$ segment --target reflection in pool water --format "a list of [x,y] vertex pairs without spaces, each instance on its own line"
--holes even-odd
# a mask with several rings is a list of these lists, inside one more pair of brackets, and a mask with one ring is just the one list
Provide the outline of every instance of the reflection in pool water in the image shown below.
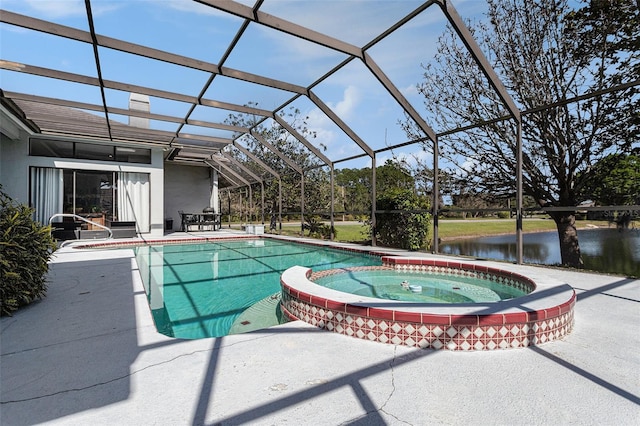
[[[613,228],[607,229],[578,230],[578,235],[582,256],[586,269],[610,273],[615,273],[636,276],[640,276],[640,230],[632,229],[622,231]],[[476,257],[510,261],[516,261],[516,246],[515,235],[497,236],[476,238],[440,243],[440,252],[444,254],[464,255]],[[546,232],[525,234],[523,240],[523,259],[525,263],[547,264],[552,265],[561,263],[560,247],[557,232]]]
[[[156,326],[159,332],[168,336],[191,339],[224,336],[239,328],[236,323],[252,307],[280,291],[280,274],[293,265],[303,265],[319,270],[357,266],[381,265],[380,257],[341,250],[267,239],[242,239],[236,241],[226,240],[204,243],[169,244],[147,245],[135,247],[136,258]],[[262,326],[267,327],[278,323],[274,314],[274,322]],[[255,324],[256,317],[250,320]]]

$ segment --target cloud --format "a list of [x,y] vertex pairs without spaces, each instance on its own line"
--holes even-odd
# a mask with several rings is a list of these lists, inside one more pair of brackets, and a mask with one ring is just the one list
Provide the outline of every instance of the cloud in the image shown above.
[[[352,141],[318,108],[314,108],[306,113],[308,126],[310,131],[316,132],[316,141],[323,144],[328,148],[326,153],[328,157],[335,160],[354,155],[360,154],[363,151]],[[348,86],[343,93],[342,99],[335,104],[327,103],[328,106],[343,120],[353,114],[361,99],[360,91],[355,86]]]
[[316,140],[326,146],[328,151],[331,151],[336,141],[336,133],[331,128],[331,122],[327,116],[318,109],[317,108],[308,112],[308,129],[316,133]]
[[460,167],[461,171],[465,174],[469,174],[474,173],[472,172],[480,166],[480,165],[477,160],[469,157],[467,157]]
[[85,2],[81,0],[25,0],[29,8],[49,18],[57,18],[77,16],[81,16],[86,14]]
[[376,1],[364,0],[338,1],[334,0],[317,1],[279,0],[281,1],[266,2],[260,9],[265,12],[332,37],[339,39],[360,47],[371,41],[379,34],[394,24],[402,17],[410,12],[422,2],[417,0]]
[[[208,15],[212,15],[237,19],[231,15],[208,6],[189,0],[149,0],[141,1],[137,0],[119,1],[102,0],[100,1],[92,1],[91,6],[92,14],[96,16],[125,7],[134,6],[146,7],[152,3],[158,6],[180,11]],[[26,4],[30,11],[46,19],[56,19],[82,16],[86,16],[86,9],[84,0],[27,0],[21,1],[3,0],[3,2],[17,4]]]
[[190,0],[156,0],[156,3],[160,6],[167,6],[172,9],[184,12],[215,16],[224,17],[232,19],[238,19],[227,13],[200,3]]
[[272,45],[277,49],[278,53],[277,60],[286,60],[290,58],[301,64],[305,62],[312,61],[325,60],[331,58],[339,58],[341,54],[331,49],[289,34],[266,27],[261,25],[253,24],[253,28],[259,32],[259,39],[267,39],[270,41],[265,45]]
[[333,160],[338,160],[356,155],[362,154],[362,149],[345,134],[338,129],[320,110],[314,109],[308,115],[308,123],[311,130],[316,132],[316,138],[310,142],[317,144],[322,144],[327,147],[325,155]]
[[[345,25],[345,17],[354,16],[354,11],[362,7],[359,1],[345,2],[320,2],[281,1],[277,2],[267,2],[260,10],[283,19],[314,30],[329,36],[340,38],[337,34],[357,30],[351,25]],[[367,22],[363,18],[362,22]]]
[[414,167],[419,164],[424,164],[432,162],[432,154],[420,149],[418,144],[416,144],[413,151],[407,152],[403,152],[395,153],[395,158],[401,162],[407,164],[412,167]]
[[358,88],[350,84],[344,91],[343,95],[343,99],[334,105],[330,103],[328,104],[333,111],[340,117],[344,120],[350,118],[353,112],[357,107],[361,98]]
[[411,98],[411,97],[419,95],[418,89],[416,84],[410,84],[410,85],[403,87],[405,88],[400,88],[401,93],[407,98]]
[[[368,43],[417,6],[420,2],[400,1],[373,2],[360,0],[346,1],[292,1],[283,0],[264,3],[260,10],[285,20],[313,30],[330,37],[344,41],[357,47],[361,47]],[[381,57],[385,70],[392,68],[398,73],[407,73],[407,61],[412,61],[416,65],[411,68],[412,73],[419,75],[420,59],[427,49],[432,49],[431,44],[424,44],[424,38],[415,34],[430,26],[434,19],[444,20],[441,13],[431,14],[429,10],[424,13],[427,17],[421,16],[402,26],[411,28],[410,33],[403,36],[404,30],[396,31],[393,37],[398,43],[381,43],[374,49],[377,57]],[[272,40],[273,45],[279,48],[277,60],[301,64],[318,68],[318,72],[309,71],[309,75],[318,77],[328,70],[328,59],[336,66],[344,55],[332,49],[292,36],[259,25],[260,38]],[[435,12],[439,12],[438,7],[431,7]]]
[[[86,9],[84,0],[25,0],[23,4],[26,4],[28,8],[32,13],[47,19],[57,19],[84,16],[86,16]],[[100,2],[93,2],[91,5],[92,14],[97,15],[118,9],[122,6],[122,2],[114,2],[102,1]],[[11,2],[16,4],[21,2]]]

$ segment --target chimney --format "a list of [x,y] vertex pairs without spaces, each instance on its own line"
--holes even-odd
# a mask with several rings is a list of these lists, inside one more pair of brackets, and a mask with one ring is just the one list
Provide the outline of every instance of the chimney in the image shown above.
[[[148,95],[139,94],[135,93],[131,93],[129,99],[129,109],[132,110],[141,111],[149,113],[150,111],[150,103]],[[129,125],[132,126],[142,128],[149,128],[149,118],[144,118],[129,116]]]

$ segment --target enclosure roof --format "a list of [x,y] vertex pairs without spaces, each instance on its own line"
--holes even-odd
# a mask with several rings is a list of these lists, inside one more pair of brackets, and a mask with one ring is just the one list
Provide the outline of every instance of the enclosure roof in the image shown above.
[[[425,140],[435,140],[435,132],[415,108],[421,101],[414,87],[423,74],[422,58],[434,54],[435,39],[445,24],[451,24],[513,116],[519,113],[449,0],[352,2],[335,1],[231,1],[227,0],[118,2],[86,0],[81,8],[76,1],[38,9],[34,3],[4,0],[0,14],[2,47],[0,65],[1,103],[34,132],[53,137],[63,136],[98,141],[163,147],[166,161],[218,166],[234,162],[220,151],[243,150],[243,138],[255,138],[258,126],[275,125],[300,142],[319,163],[329,165],[349,158],[370,157],[405,139],[398,121],[409,118],[422,131]],[[308,119],[308,129],[318,134],[313,140],[297,132],[300,117],[290,117],[285,114],[296,109]],[[138,95],[150,100],[147,110],[129,108]],[[250,182],[261,179],[236,164],[234,171]],[[250,126],[236,124],[232,117],[240,118]]]

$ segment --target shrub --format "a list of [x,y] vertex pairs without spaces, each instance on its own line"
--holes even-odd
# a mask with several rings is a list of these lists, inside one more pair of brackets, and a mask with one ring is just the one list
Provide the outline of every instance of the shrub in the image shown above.
[[50,227],[42,225],[32,219],[33,209],[16,203],[2,191],[0,186],[0,286],[1,316],[10,315],[20,307],[44,296],[46,292],[46,282],[45,277],[48,270],[48,261],[56,247],[50,232]]
[[[424,212],[415,212],[415,210],[429,209],[428,201],[419,197],[410,190],[404,189],[395,189],[385,192],[377,201],[377,209],[390,211],[376,214],[376,236],[379,242],[384,245],[413,251],[428,248],[429,244],[428,238],[431,214]],[[390,212],[400,210],[402,212]]]
[[305,216],[305,220],[304,229],[309,230],[309,235],[311,238],[322,239],[330,239],[332,230],[335,238],[337,234],[337,231],[329,225],[324,223],[319,216]]

